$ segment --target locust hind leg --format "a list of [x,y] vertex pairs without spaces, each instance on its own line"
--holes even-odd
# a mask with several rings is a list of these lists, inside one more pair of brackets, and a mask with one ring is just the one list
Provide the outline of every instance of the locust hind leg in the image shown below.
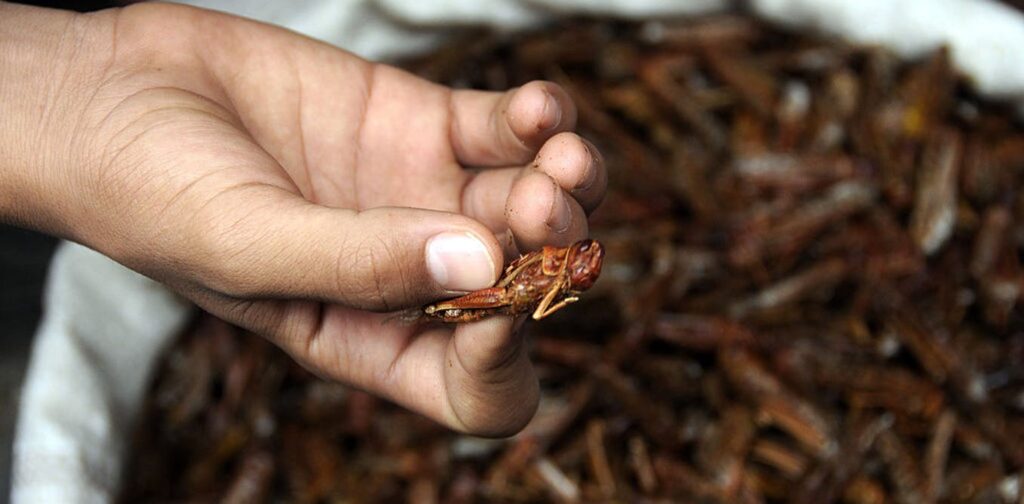
[[440,311],[450,309],[476,309],[495,308],[508,305],[506,290],[500,287],[493,287],[472,292],[461,297],[437,303],[427,306],[424,311],[429,315],[433,314]]
[[539,320],[550,315],[564,307],[579,300],[579,298],[575,296],[570,296],[549,307],[545,310],[541,310],[544,308],[543,304],[538,306],[532,316],[533,320]]
[[541,260],[540,255],[534,255],[532,256],[525,256],[518,259],[509,265],[504,273],[502,278],[496,287],[503,288],[507,287],[521,272],[529,266]]

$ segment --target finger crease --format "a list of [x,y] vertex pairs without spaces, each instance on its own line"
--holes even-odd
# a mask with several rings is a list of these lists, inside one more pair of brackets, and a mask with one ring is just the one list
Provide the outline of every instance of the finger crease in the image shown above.
[[449,140],[453,150],[456,154],[456,158],[460,160],[466,159],[468,156],[462,141],[461,132],[461,128],[455,106],[455,94],[451,89],[447,89],[447,110],[449,126]]
[[472,171],[467,171],[463,182],[459,190],[459,198],[458,200],[460,205],[459,212],[466,215],[473,216],[479,215],[476,211],[475,205],[471,204],[469,196],[473,193],[470,190],[470,185],[478,177],[478,172]]
[[365,143],[365,136],[367,133],[366,121],[370,109],[376,83],[377,71],[377,64],[370,63],[364,82],[366,96],[363,101],[362,108],[357,119],[359,125],[356,134],[355,148],[353,154],[351,181],[353,181],[352,187],[353,195],[352,195],[358,209],[366,208],[360,199],[359,190],[359,181],[358,176],[361,159],[362,150]]
[[307,199],[316,204],[318,201],[309,163],[308,149],[304,134],[303,87],[301,72],[295,71],[298,88],[296,94],[296,115],[298,139],[300,146],[299,151],[302,157],[301,162],[305,174],[306,184],[306,189],[308,193]]
[[[505,148],[510,148],[519,153],[531,153],[533,150],[524,139],[520,138],[513,129],[511,123],[508,119],[508,107],[512,101],[509,100],[504,103],[500,114],[491,114],[491,127],[495,135],[505,143]],[[508,128],[502,128],[500,120],[505,120]],[[514,145],[509,145],[509,137],[511,135]],[[502,131],[506,131],[510,134],[501,134]]]

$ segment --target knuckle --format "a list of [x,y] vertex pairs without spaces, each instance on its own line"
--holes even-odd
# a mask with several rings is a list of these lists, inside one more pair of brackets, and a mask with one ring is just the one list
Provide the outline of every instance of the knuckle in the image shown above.
[[253,271],[253,262],[247,259],[247,254],[255,240],[241,226],[227,223],[223,217],[222,218],[196,219],[197,229],[190,235],[194,237],[191,249],[191,259],[200,283],[217,292],[236,299],[247,299],[265,297],[267,293],[260,279],[264,276],[258,271]]
[[336,281],[339,290],[348,305],[361,308],[389,311],[406,301],[404,270],[401,257],[397,252],[397,244],[386,238],[379,236],[370,236],[362,239],[338,255]]

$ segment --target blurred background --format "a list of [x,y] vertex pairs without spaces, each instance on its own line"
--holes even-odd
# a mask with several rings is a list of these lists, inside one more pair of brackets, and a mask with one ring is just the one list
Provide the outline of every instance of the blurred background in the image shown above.
[[[594,219],[594,231],[611,250],[602,283],[577,306],[551,321],[529,327],[548,400],[528,434],[501,443],[458,436],[357,391],[313,379],[262,340],[205,318],[173,347],[150,394],[133,457],[128,496],[169,500],[187,496],[214,501],[232,494],[246,478],[296,499],[312,502],[357,495],[435,502],[438,496],[496,496],[510,501],[593,500],[687,496],[710,502],[782,502],[793,488],[799,502],[932,502],[1024,502],[1024,368],[1024,317],[1005,293],[1021,287],[1024,199],[1016,190],[1024,172],[1024,135],[1006,106],[985,104],[954,74],[947,53],[937,51],[907,66],[887,52],[796,36],[744,17],[727,15],[694,25],[576,20],[516,43],[499,36],[476,36],[408,66],[428,78],[459,86],[502,89],[536,77],[565,84],[581,106],[581,127],[610,160],[612,194]],[[40,316],[41,283],[56,241],[31,232],[1,227],[0,249],[0,495],[6,498],[10,482],[10,440],[31,337]],[[946,150],[966,159],[962,177],[928,176]],[[39,2],[48,6],[86,10],[108,6],[103,2]],[[952,229],[927,204],[932,194],[938,209],[954,208]]]

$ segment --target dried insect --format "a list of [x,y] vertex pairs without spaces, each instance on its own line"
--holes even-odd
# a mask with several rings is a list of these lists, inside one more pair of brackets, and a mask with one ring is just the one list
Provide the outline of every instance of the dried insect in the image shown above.
[[531,312],[533,320],[539,320],[578,300],[578,296],[592,286],[600,274],[604,253],[602,246],[595,240],[585,239],[563,248],[545,246],[542,250],[523,255],[508,266],[503,276],[494,287],[475,291],[460,297],[426,306],[422,312],[429,318],[451,323],[474,321],[494,314],[519,314]]

